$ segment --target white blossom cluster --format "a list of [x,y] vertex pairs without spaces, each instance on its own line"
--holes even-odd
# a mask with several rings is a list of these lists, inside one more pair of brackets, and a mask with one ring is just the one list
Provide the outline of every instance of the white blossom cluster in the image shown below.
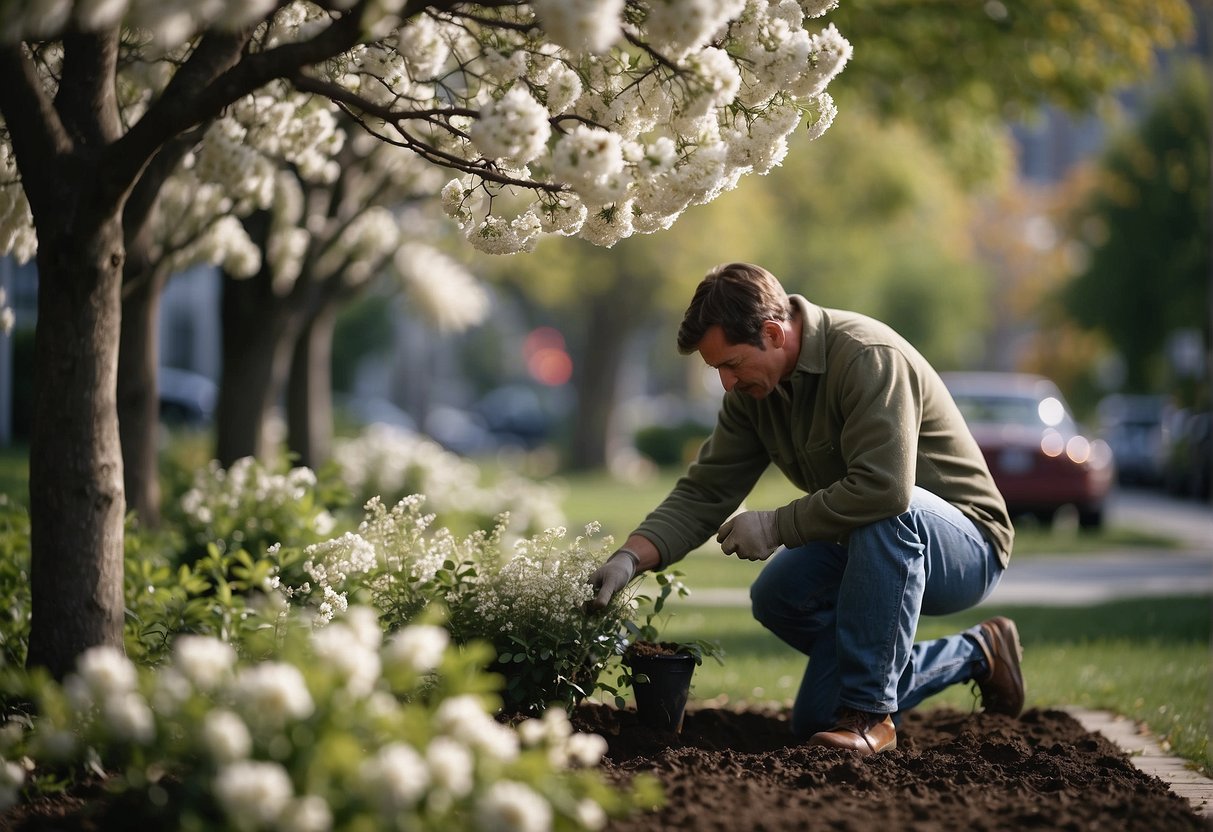
[[[403,20],[404,0],[378,0],[359,12],[366,43],[307,71],[363,99],[364,126],[394,146],[388,151],[458,173],[442,190],[442,205],[474,247],[498,255],[530,250],[544,234],[576,235],[606,247],[630,235],[667,229],[688,207],[715,199],[748,173],[766,173],[786,154],[786,139],[804,115],[812,138],[827,130],[836,110],[826,88],[848,61],[852,48],[832,25],[816,31],[809,22],[836,6],[836,0],[656,0],[625,8],[625,0],[534,0],[530,3],[426,9]],[[234,216],[273,203],[278,169],[285,164],[309,181],[330,181],[338,174],[335,156],[344,141],[330,101],[293,92],[277,81],[230,106],[180,172],[184,179],[160,222],[165,244],[171,233],[200,239],[189,254],[245,274],[257,270],[246,237],[204,205]],[[266,49],[317,37],[341,15],[356,13],[350,0],[320,6],[301,0],[276,9],[272,0],[215,0],[205,3],[122,0],[83,3],[33,0],[6,7],[0,18],[0,39],[51,38],[71,25],[86,30],[120,25],[141,36],[127,40],[119,88],[129,124],[159,95],[200,31],[258,25],[250,50]],[[6,149],[0,149],[0,253],[33,254],[31,219]],[[396,244],[383,217],[374,217],[340,235],[327,265],[348,268],[354,281],[364,280],[384,248]],[[297,229],[273,244],[272,262],[283,266],[279,282],[290,284],[304,240]],[[196,207],[181,197],[199,184],[215,185],[227,201],[207,197]],[[52,86],[59,74],[48,63],[42,74]]]
[[[687,207],[712,200],[748,173],[767,173],[786,154],[786,139],[805,111],[811,111],[810,133],[821,135],[834,111],[826,87],[850,57],[850,46],[833,26],[811,32],[805,23],[837,5],[819,0],[655,0],[624,21],[623,2],[542,1],[483,11],[473,20],[433,11],[416,16],[379,43],[359,47],[329,68],[330,77],[375,106],[375,127],[385,139],[448,160],[447,166],[465,172],[442,189],[442,205],[475,247],[496,254],[530,250],[542,234],[576,235],[607,246],[633,233],[648,233],[668,227]],[[450,83],[452,77],[478,79],[480,83]]]
[[[230,828],[327,832],[342,818],[342,828],[375,828],[381,824],[411,828],[471,828],[489,830],[601,829],[607,819],[603,808],[563,772],[598,765],[607,747],[601,736],[576,732],[560,708],[510,727],[493,718],[481,696],[462,692],[458,683],[423,698],[410,695],[428,675],[450,665],[459,679],[461,661],[442,627],[410,624],[385,641],[373,608],[355,607],[337,623],[310,633],[305,651],[245,663],[226,642],[199,636],[178,637],[170,663],[142,672],[116,648],[96,647],[83,654],[63,685],[64,703],[35,722],[27,749],[37,761],[128,760],[134,746],[150,771],[173,774],[193,800],[208,792]],[[25,780],[24,766],[0,759],[0,806],[13,805]],[[304,748],[355,749],[354,767]],[[203,800],[202,818],[214,810]]]
[[[181,506],[188,519],[201,526],[212,524],[219,512],[235,513],[253,505],[260,507],[261,513],[270,514],[276,509],[294,505],[310,495],[316,485],[316,475],[310,468],[296,467],[283,474],[276,474],[252,457],[244,457],[225,469],[215,460],[211,460],[206,468],[197,472],[192,486],[182,497]],[[321,535],[331,529],[333,519],[325,513],[315,519]]]
[[393,256],[393,261],[396,271],[406,288],[407,296],[420,315],[439,332],[462,332],[484,321],[489,313],[489,297],[481,283],[463,266],[451,257],[430,246],[420,242],[407,242],[397,248]]
[[434,441],[400,428],[379,424],[370,426],[356,437],[336,439],[334,456],[343,481],[353,493],[367,499],[377,495],[390,502],[414,494],[423,494],[430,510],[443,517],[470,516],[489,520],[504,513],[510,514],[510,531],[535,532],[564,523],[561,505],[563,490],[554,482],[540,482],[517,476],[503,476],[486,483],[477,464],[444,449]]
[[557,526],[531,538],[520,540],[515,544],[513,555],[503,563],[482,570],[475,592],[474,620],[455,621],[457,625],[485,636],[498,630],[508,633],[533,631],[537,626],[545,626],[555,633],[575,629],[581,623],[584,606],[594,595],[587,578],[602,562],[603,556],[599,547],[591,545],[589,537],[577,537],[571,546],[566,543],[567,530]]

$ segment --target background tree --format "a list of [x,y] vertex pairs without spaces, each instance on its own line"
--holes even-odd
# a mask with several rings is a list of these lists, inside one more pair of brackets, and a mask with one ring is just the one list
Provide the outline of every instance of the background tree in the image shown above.
[[987,311],[988,273],[974,255],[969,236],[969,198],[933,145],[911,126],[882,124],[858,107],[850,107],[808,154],[795,147],[783,164],[707,206],[697,207],[661,237],[636,237],[622,241],[607,253],[574,240],[546,240],[535,253],[500,263],[501,276],[559,320],[576,357],[574,377],[576,416],[572,423],[567,463],[574,468],[599,468],[609,460],[624,362],[643,355],[646,368],[678,362],[672,340],[679,318],[701,274],[717,263],[744,259],[769,266],[790,291],[802,292],[820,304],[856,309],[881,318],[903,331],[941,366],[957,366],[974,353],[973,331]]
[[[1124,389],[1131,392],[1151,392],[1179,388],[1167,354],[1168,341],[1178,330],[1198,331],[1206,357],[1210,346],[1209,298],[1211,265],[1210,156],[1211,87],[1205,68],[1194,62],[1177,69],[1171,87],[1157,99],[1139,125],[1113,142],[1098,164],[1092,195],[1073,217],[1076,238],[1086,246],[1085,266],[1061,293],[1065,309],[1076,323],[1103,335],[1124,367]],[[1191,398],[1195,390],[1181,391]]]
[[843,86],[881,114],[907,118],[946,144],[948,156],[971,183],[997,172],[998,155],[991,155],[990,136],[1006,124],[1030,119],[1044,101],[1076,113],[1111,105],[1110,93],[1139,83],[1156,69],[1157,55],[1189,40],[1193,33],[1193,10],[1188,0],[1005,0],[967,4],[926,3],[919,0],[855,0],[842,5],[830,18],[861,48],[848,68]]
[[[811,130],[824,131],[836,110],[824,88],[849,56],[850,46],[835,30],[804,22],[833,3],[705,4],[699,16],[688,16],[681,3],[505,3],[488,6],[340,0],[318,4],[244,0],[201,4],[138,0],[76,5],[33,0],[4,4],[0,14],[0,110],[10,147],[2,224],[36,228],[39,286],[30,485],[33,608],[29,661],[61,676],[89,645],[120,642],[122,614],[122,528],[126,505],[116,400],[122,275],[126,254],[123,214],[134,189],[157,195],[170,167],[151,164],[173,143],[273,81],[286,79],[295,90],[332,99],[378,137],[461,175],[444,189],[445,205],[474,245],[498,253],[525,250],[543,233],[578,233],[601,244],[668,226],[687,206],[712,200],[761,160],[780,156],[786,137],[808,111]],[[118,68],[150,59],[172,75],[129,125],[120,117]]]

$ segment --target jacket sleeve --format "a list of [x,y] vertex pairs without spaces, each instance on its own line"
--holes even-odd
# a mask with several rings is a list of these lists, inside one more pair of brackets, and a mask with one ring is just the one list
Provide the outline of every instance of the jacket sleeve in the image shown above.
[[650,513],[635,531],[653,542],[660,555],[660,568],[665,568],[705,542],[738,507],[753,487],[769,463],[769,455],[734,394],[727,394],[723,403],[713,432],[700,449],[697,457],[661,504]]
[[796,546],[812,540],[841,540],[854,528],[903,513],[908,507],[915,480],[918,438],[923,406],[921,385],[909,360],[896,347],[865,345],[837,372],[828,377],[826,393],[841,425],[836,447],[813,449],[811,463],[816,470],[834,468],[829,484],[778,509],[776,517],[781,541],[788,546]]

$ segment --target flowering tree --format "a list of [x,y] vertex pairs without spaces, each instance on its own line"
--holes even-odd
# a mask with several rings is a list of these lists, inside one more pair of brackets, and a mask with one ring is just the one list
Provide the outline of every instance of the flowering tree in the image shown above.
[[[30,482],[33,612],[29,661],[62,676],[86,647],[119,641],[122,612],[122,533],[125,502],[116,402],[122,273],[127,254],[124,213],[135,194],[159,195],[174,154],[229,108],[273,84],[329,99],[381,140],[458,174],[443,190],[444,205],[473,245],[497,253],[525,250],[543,233],[576,234],[607,246],[630,233],[667,228],[687,206],[711,200],[749,171],[770,169],[786,151],[785,137],[805,117],[815,135],[827,128],[836,111],[825,87],[849,57],[850,46],[834,28],[808,24],[837,0],[705,0],[701,2],[504,2],[485,5],[359,0],[170,3],[141,0],[75,4],[29,1],[5,4],[0,16],[0,112],[6,130],[3,250],[37,258],[40,278]],[[143,64],[168,79],[133,111],[120,107],[121,71]],[[297,136],[284,121],[277,135]]]
[[333,160],[338,171],[332,179],[312,182],[289,165],[278,171],[273,203],[268,210],[246,217],[245,225],[261,253],[261,268],[251,280],[225,270],[223,307],[224,363],[219,399],[217,457],[225,465],[250,454],[264,458],[272,447],[265,433],[266,416],[287,391],[288,445],[301,464],[316,467],[327,460],[332,431],[330,357],[337,308],[370,285],[377,274],[390,273],[415,306],[440,329],[460,330],[480,321],[487,312],[487,297],[475,279],[462,267],[421,240],[442,234],[434,219],[416,207],[443,186],[442,171],[411,153],[403,152],[360,131],[352,132]]

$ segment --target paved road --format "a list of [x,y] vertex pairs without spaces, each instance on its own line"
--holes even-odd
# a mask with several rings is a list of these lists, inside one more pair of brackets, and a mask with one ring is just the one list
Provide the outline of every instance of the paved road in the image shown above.
[[[1176,538],[1181,542],[1181,549],[1121,549],[1110,552],[1014,559],[1002,582],[984,605],[1084,605],[1125,597],[1146,597],[1213,594],[1213,507],[1190,501],[1181,501],[1148,491],[1118,491],[1109,505],[1107,518],[1110,525],[1131,527]],[[690,602],[726,606],[749,606],[748,590],[743,588],[703,589],[694,590]]]
[[1154,491],[1118,491],[1109,503],[1106,517],[1110,525],[1136,528],[1180,540],[1182,548],[1162,550],[1134,549],[1069,557],[1058,556],[1014,560],[1005,577],[986,604],[1080,605],[1125,597],[1213,594],[1213,508],[1206,504],[1177,500]]

